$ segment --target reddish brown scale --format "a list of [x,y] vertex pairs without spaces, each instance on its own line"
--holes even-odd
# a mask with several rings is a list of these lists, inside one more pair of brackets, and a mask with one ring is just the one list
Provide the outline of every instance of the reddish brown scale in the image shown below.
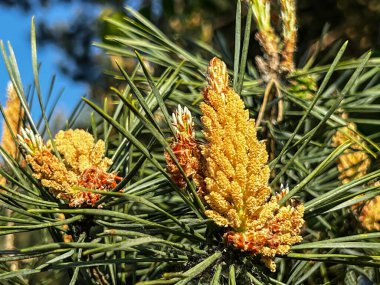
[[[171,147],[178,161],[185,173],[187,177],[191,177],[191,176],[195,175],[198,169],[198,164],[199,156],[197,143],[191,138],[187,138],[181,137],[181,139],[171,144]],[[178,167],[175,165],[170,156],[166,151],[165,153],[165,157],[168,164],[168,170],[171,174],[172,178],[178,186],[183,187],[187,185],[185,179],[179,171]]]
[[108,190],[112,189],[116,187],[117,183],[116,181],[121,181],[122,178],[112,173],[108,173],[101,169],[93,166],[89,168],[85,170],[84,170],[79,179],[79,185],[84,187],[86,188],[100,190]]
[[[108,173],[98,167],[92,166],[83,171],[79,178],[79,185],[85,188],[96,190],[111,190],[117,186],[117,181],[121,181],[122,178],[112,173]],[[70,206],[75,207],[85,204],[93,206],[98,202],[102,195],[95,193],[87,192],[79,192],[75,195],[75,199],[70,203]]]
[[[272,235],[268,236],[257,234],[257,236],[253,239],[253,237],[248,233],[242,233],[230,231],[230,232],[225,233],[224,238],[227,243],[232,244],[236,247],[242,249],[240,250],[248,251],[254,254],[256,254],[260,253],[263,247],[275,247],[279,245],[279,243],[277,242],[272,241]],[[251,241],[255,239],[255,242]]]

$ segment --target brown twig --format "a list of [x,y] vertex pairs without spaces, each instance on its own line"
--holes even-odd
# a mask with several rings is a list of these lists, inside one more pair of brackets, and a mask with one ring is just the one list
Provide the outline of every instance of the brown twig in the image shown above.
[[257,129],[260,125],[264,115],[267,104],[269,100],[270,93],[273,85],[275,82],[272,78],[268,83],[265,90],[264,95],[263,102],[260,108],[260,109],[256,122],[256,127]]
[[276,80],[275,84],[276,92],[276,97],[279,98],[278,104],[277,121],[278,123],[282,122],[283,118],[284,103],[282,97],[282,93],[279,86],[278,82]]

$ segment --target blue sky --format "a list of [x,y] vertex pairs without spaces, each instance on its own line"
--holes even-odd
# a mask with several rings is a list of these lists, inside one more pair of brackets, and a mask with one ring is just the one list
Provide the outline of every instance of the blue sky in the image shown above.
[[[16,8],[11,8],[0,5],[0,39],[6,44],[9,40],[15,53],[25,91],[33,82],[33,78],[31,58],[30,37],[31,19],[34,15],[36,26],[40,20],[52,24],[66,24],[80,15],[80,11],[91,13],[96,16],[101,13],[102,6],[91,3],[85,3],[81,1],[68,3],[62,3],[63,1],[48,7],[42,7],[37,3],[28,13]],[[42,63],[39,74],[42,95],[47,95],[52,76],[56,75],[55,87],[53,93],[55,96],[64,86],[65,90],[55,112],[60,114],[60,118],[69,116],[74,107],[82,96],[86,95],[89,88],[83,83],[73,81],[59,71],[58,63],[64,60],[64,56],[59,49],[52,45],[41,47],[37,41],[38,61]],[[1,55],[0,56],[0,103],[4,105],[6,100],[6,89],[9,81],[9,77]],[[137,9],[141,6],[142,0],[131,0],[123,2]],[[40,114],[39,106],[37,101],[33,104],[32,113],[32,117],[37,118]],[[159,13],[161,8],[161,1],[157,0],[152,7],[155,12]],[[0,133],[3,126],[0,121]],[[103,52],[98,50],[94,47],[95,52]]]
[[[21,78],[25,88],[33,82],[33,77],[31,60],[30,37],[30,31],[31,19],[34,14],[36,23],[42,18],[51,22],[68,21],[71,17],[75,17],[77,10],[81,8],[77,5],[60,4],[46,9],[40,7],[34,11],[26,13],[18,9],[5,7],[0,5],[0,39],[5,42],[10,41],[15,53],[21,75]],[[43,95],[47,94],[51,77],[56,73],[55,95],[62,87],[66,87],[57,109],[63,115],[68,116],[74,105],[78,102],[79,98],[86,94],[88,88],[85,84],[74,82],[59,72],[57,64],[62,59],[62,55],[59,50],[51,45],[43,47],[39,47],[37,42],[38,55],[38,59],[42,64],[40,71],[40,76],[41,88]],[[0,101],[3,105],[6,100],[6,89],[9,78],[5,65],[1,56],[0,61]],[[34,104],[32,111],[32,116],[35,117],[39,114],[38,104]]]

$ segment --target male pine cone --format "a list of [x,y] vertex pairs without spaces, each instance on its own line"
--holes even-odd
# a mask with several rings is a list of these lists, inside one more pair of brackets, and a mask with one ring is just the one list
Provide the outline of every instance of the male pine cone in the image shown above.
[[250,252],[261,257],[266,266],[274,272],[276,267],[273,259],[276,254],[282,255],[289,252],[290,246],[302,240],[300,234],[303,223],[304,208],[302,204],[295,206],[289,205],[279,206],[280,195],[270,198],[271,190],[268,184],[270,172],[267,162],[268,156],[264,142],[258,141],[255,126],[255,121],[249,118],[249,113],[240,97],[229,85],[228,72],[225,63],[214,57],[210,62],[208,69],[208,84],[203,92],[204,102],[199,106],[203,115],[201,119],[206,143],[201,148],[200,166],[197,168],[198,174],[192,178],[204,177],[204,184],[198,183],[198,191],[209,208],[204,212],[208,217],[214,220],[217,225],[228,228],[224,236],[226,243],[231,244],[241,250]]
[[202,147],[202,154],[206,161],[205,174],[206,189],[204,198],[210,208],[205,214],[214,220],[218,225],[227,227],[231,230],[224,234],[225,241],[244,251],[249,251],[256,255],[260,255],[265,265],[275,272],[275,264],[273,259],[276,254],[282,255],[288,253],[291,245],[301,241],[300,231],[304,222],[303,218],[304,208],[302,203],[295,207],[289,205],[280,207],[278,195],[270,198],[271,191],[268,183],[270,172],[267,162],[268,156],[264,142],[258,141],[255,126],[255,121],[249,118],[249,113],[240,97],[229,85],[227,66],[217,58],[212,58],[208,70],[208,85],[203,93],[205,101],[200,107],[203,114],[202,121],[207,144]]

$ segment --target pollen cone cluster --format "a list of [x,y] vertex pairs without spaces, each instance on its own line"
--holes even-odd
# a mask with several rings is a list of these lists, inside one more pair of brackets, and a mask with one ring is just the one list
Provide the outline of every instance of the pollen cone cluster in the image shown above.
[[360,212],[359,219],[361,223],[362,227],[369,231],[379,231],[380,229],[380,196],[375,197],[364,204]]
[[[180,104],[172,117],[175,134],[174,140],[170,146],[184,173],[189,178],[194,178],[198,172],[200,152],[196,142],[193,127],[193,120],[190,112],[187,107],[182,108]],[[186,186],[186,181],[184,177],[168,152],[165,152],[165,157],[167,164],[167,169],[170,174],[173,181],[181,188]]]
[[[373,198],[367,201],[355,204],[351,206],[352,212],[356,215],[358,219],[361,224],[362,228],[369,231],[380,231],[380,195],[378,195]],[[369,186],[375,186],[380,187],[380,181],[374,182],[370,183],[369,182]]]
[[[347,149],[338,157],[337,166],[340,173],[339,178],[342,182],[344,184],[348,183],[353,180],[362,177],[366,174],[368,169],[370,165],[370,160],[366,152],[364,151],[362,146],[357,143],[355,143]],[[356,132],[356,124],[351,122],[346,127],[340,128],[332,138],[332,145],[336,147],[344,143],[353,139],[363,144],[364,144],[362,139]]]
[[[92,135],[83,130],[78,129],[74,130],[60,131],[54,139],[54,142],[43,143],[41,137],[32,133],[32,131],[25,129],[19,139],[21,145],[26,152],[26,161],[31,167],[34,173],[34,177],[38,179],[44,187],[47,187],[52,194],[58,198],[63,200],[72,207],[90,206],[94,206],[102,195],[84,191],[83,188],[95,190],[109,190],[115,187],[120,178],[113,173],[108,173],[107,169],[113,161],[104,157],[105,149],[105,144],[101,139],[95,143]],[[53,149],[53,143],[60,157],[54,154]]]
[[9,127],[4,120],[3,125],[3,132],[1,141],[1,145],[5,151],[7,151],[11,157],[16,158],[17,154],[17,146],[13,137],[17,135],[22,125],[23,118],[24,114],[20,100],[12,83],[9,83],[7,91],[7,99],[6,104],[4,110],[4,116],[7,120],[9,124]]
[[[347,149],[338,157],[337,166],[340,173],[339,178],[343,184],[349,183],[351,180],[357,179],[366,175],[371,162],[366,152],[364,151],[362,146],[365,143],[362,139],[356,132],[357,129],[356,124],[351,122],[346,127],[340,128],[332,138],[332,144],[336,147],[348,141],[354,140],[361,143],[362,145],[357,143],[352,144],[349,149]],[[356,215],[363,228],[369,231],[380,230],[380,196],[377,196],[372,199],[365,202],[352,205],[351,208],[352,212]],[[373,186],[380,186],[380,182],[376,182]],[[347,118],[346,113],[342,117]]]
[[[255,121],[249,119],[249,114],[240,98],[229,85],[226,64],[217,58],[212,58],[208,70],[208,84],[203,93],[204,101],[200,106],[202,114],[203,132],[207,143],[201,146],[201,157],[197,156],[195,138],[183,127],[188,141],[177,134],[177,141],[173,143],[172,147],[175,151],[179,142],[187,141],[181,144],[181,152],[175,152],[187,176],[193,175],[193,179],[202,178],[203,184],[198,182],[198,192],[208,207],[205,213],[208,217],[214,220],[217,225],[227,228],[224,236],[226,243],[231,244],[239,249],[261,256],[262,260],[269,269],[275,270],[274,256],[278,254],[282,255],[288,253],[291,245],[301,241],[300,231],[304,222],[303,217],[304,209],[302,204],[280,206],[278,202],[282,196],[274,196],[270,199],[271,191],[268,185],[270,172],[267,163],[268,156],[264,142],[258,141],[256,136]],[[179,110],[174,121],[178,125]],[[194,158],[197,163],[192,163],[190,158]],[[172,169],[169,163],[168,170]],[[186,159],[181,160],[183,155]]]

